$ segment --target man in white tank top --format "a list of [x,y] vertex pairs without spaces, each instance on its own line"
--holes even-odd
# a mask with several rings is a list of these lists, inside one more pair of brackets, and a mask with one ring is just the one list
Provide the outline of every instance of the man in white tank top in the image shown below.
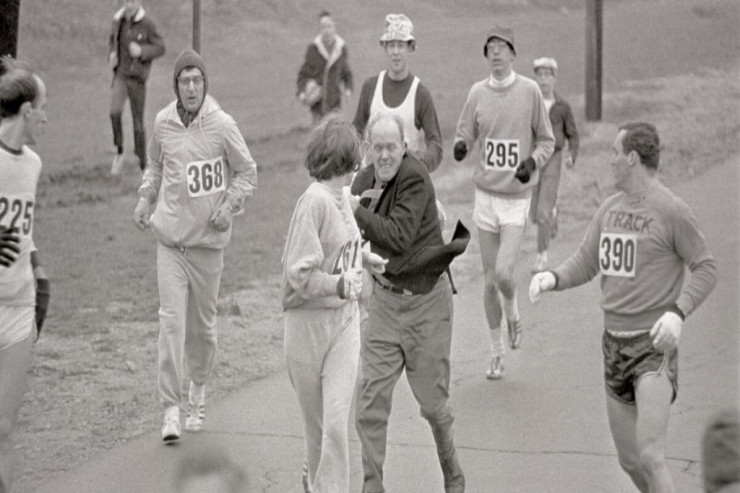
[[408,151],[424,164],[429,172],[436,170],[442,159],[442,139],[436,112],[430,91],[409,71],[409,55],[415,51],[416,41],[413,35],[413,25],[405,14],[388,14],[385,19],[385,29],[379,41],[386,54],[388,62],[387,68],[378,75],[366,80],[362,88],[356,114],[353,123],[360,133],[364,133],[368,121],[376,114],[385,112],[399,115],[404,123],[405,142]]

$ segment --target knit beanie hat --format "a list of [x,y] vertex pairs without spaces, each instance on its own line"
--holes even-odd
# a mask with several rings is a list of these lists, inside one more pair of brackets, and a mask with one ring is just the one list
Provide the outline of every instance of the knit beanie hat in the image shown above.
[[195,67],[199,69],[203,75],[204,79],[204,98],[207,93],[208,85],[208,79],[203,59],[197,52],[188,49],[181,52],[176,61],[174,67],[173,84],[175,93],[179,101],[179,95],[177,78],[184,69],[191,67]]
[[736,409],[726,409],[715,414],[709,422],[704,434],[702,442],[702,453],[703,475],[705,490],[710,493],[720,490],[723,486],[740,481],[740,412]]

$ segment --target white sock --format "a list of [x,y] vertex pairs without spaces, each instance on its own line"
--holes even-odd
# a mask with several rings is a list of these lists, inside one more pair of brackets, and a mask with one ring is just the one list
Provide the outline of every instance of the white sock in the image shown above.
[[[498,328],[490,330],[491,342],[491,356],[501,356],[505,353],[504,346],[502,335],[502,327],[498,327]],[[505,323],[503,320],[501,324]]]
[[205,384],[201,385],[198,385],[191,381],[190,388],[190,395],[194,403],[200,403],[204,401],[205,388]]
[[165,417],[174,417],[179,419],[179,406],[171,406],[165,409]]
[[507,320],[517,320],[520,318],[516,292],[516,290],[511,300],[502,295],[503,305],[503,311]]

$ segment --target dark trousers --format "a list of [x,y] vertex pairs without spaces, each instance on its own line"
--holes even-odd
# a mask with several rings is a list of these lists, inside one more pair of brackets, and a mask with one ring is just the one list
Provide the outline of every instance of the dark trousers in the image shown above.
[[133,124],[135,153],[139,159],[140,168],[144,170],[147,164],[146,141],[144,122],[145,97],[146,93],[145,83],[136,79],[122,76],[116,74],[113,81],[110,114],[113,132],[114,145],[119,149],[123,148],[122,114],[125,102],[129,98]]
[[386,453],[387,427],[391,409],[393,390],[404,369],[412,391],[421,409],[421,415],[430,423],[440,457],[448,457],[453,448],[452,431],[453,416],[449,406],[450,360],[453,309],[451,288],[447,278],[443,276],[431,292],[422,295],[404,296],[389,292],[376,285],[370,302],[368,324],[363,335],[361,350],[362,372],[357,403],[357,431],[361,442],[364,474],[363,493],[384,492],[382,469]]

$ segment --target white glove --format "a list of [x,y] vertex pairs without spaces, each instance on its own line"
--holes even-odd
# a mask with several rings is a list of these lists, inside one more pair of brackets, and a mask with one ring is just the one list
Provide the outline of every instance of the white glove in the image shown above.
[[389,261],[383,258],[377,254],[367,251],[363,251],[363,266],[366,270],[372,274],[383,274],[385,271],[385,267]]
[[655,349],[663,352],[677,348],[682,328],[683,321],[679,315],[671,311],[667,311],[658,319],[650,331],[650,335],[653,340],[653,345]]
[[135,224],[140,230],[145,231],[149,226],[150,212],[150,203],[147,198],[141,197],[136,205],[134,213],[133,220]]
[[534,275],[530,283],[529,294],[530,299],[533,304],[538,301],[540,293],[554,289],[556,282],[556,278],[552,272],[544,271],[546,272],[541,272]]
[[337,293],[341,299],[357,300],[362,290],[362,269],[352,269],[345,272],[339,279],[337,287]]

